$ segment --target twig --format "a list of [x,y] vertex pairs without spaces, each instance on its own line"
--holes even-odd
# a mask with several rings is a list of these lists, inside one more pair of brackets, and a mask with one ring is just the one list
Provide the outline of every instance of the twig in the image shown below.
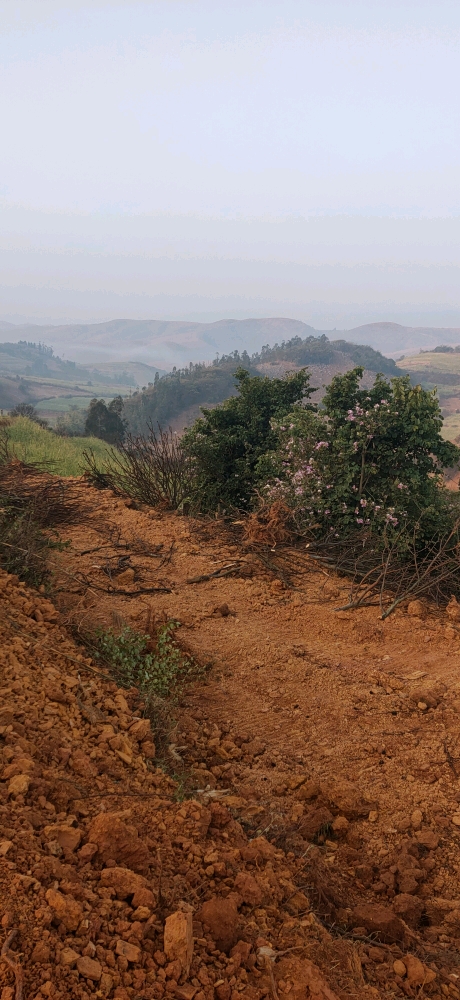
[[220,576],[226,576],[233,572],[237,571],[244,560],[239,560],[226,565],[211,573],[203,574],[187,579],[187,584],[193,584],[207,581]]
[[265,967],[269,974],[271,986],[271,991],[273,1000],[279,1000],[279,996],[277,990],[273,971],[271,959],[267,956],[265,958]]
[[11,956],[10,946],[18,934],[18,928],[14,928],[8,936],[1,949],[1,957],[13,972],[15,977],[15,1000],[22,1000],[23,996],[23,971],[21,966],[15,962]]
[[127,544],[119,544],[110,542],[105,544],[101,545],[85,550],[76,553],[77,556],[82,556],[96,552],[106,548],[116,548],[121,547],[128,548]]
[[156,587],[142,587],[134,591],[130,591],[125,589],[110,589],[106,590],[103,588],[97,588],[103,592],[114,596],[119,595],[135,597],[141,594],[172,593],[172,587],[158,586]]
[[160,849],[157,847],[157,855],[159,867],[158,884],[158,904],[161,909],[164,901],[162,894],[162,881],[163,867]]

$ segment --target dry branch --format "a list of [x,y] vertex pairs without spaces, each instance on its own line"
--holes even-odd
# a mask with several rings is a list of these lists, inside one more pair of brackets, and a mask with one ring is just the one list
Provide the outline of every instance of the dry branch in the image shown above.
[[1,958],[8,966],[14,974],[15,978],[15,1000],[22,1000],[23,996],[23,972],[22,968],[14,959],[16,956],[9,950],[18,933],[18,928],[14,928],[10,933],[4,943],[1,950]]

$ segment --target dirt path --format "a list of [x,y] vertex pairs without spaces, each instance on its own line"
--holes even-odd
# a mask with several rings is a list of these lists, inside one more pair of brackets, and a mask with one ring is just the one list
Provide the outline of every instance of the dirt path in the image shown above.
[[[337,936],[354,934],[367,982],[387,995],[460,996],[456,983],[460,973],[460,860],[458,853],[460,829],[460,634],[441,616],[411,617],[402,609],[382,624],[374,607],[349,614],[335,610],[346,598],[345,585],[310,567],[296,578],[297,590],[287,590],[253,555],[243,554],[241,576],[210,576],[242,557],[240,549],[218,529],[174,516],[137,511],[102,492],[98,529],[71,529],[72,548],[60,557],[68,572],[86,577],[94,591],[67,580],[60,601],[64,617],[106,626],[122,619],[145,629],[152,616],[180,619],[182,639],[202,662],[212,663],[207,683],[190,690],[181,708],[176,743],[199,788],[228,795],[226,799],[248,831],[264,834],[295,856],[305,857],[305,890],[323,923]],[[418,970],[393,965],[404,959],[409,947],[432,971],[433,984],[423,986]],[[392,915],[404,920],[409,939],[390,926]],[[109,584],[129,594],[103,594]],[[151,594],[135,592],[161,586],[166,592]],[[212,577],[198,582],[187,582],[201,576]],[[385,940],[376,946],[371,937]],[[103,544],[110,547],[87,552]]]

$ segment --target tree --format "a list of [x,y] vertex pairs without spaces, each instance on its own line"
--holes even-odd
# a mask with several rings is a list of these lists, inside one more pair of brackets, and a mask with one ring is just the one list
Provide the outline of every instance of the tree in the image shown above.
[[220,505],[224,508],[248,508],[254,497],[254,489],[260,480],[258,466],[264,455],[275,447],[276,439],[272,426],[273,419],[280,419],[314,391],[309,385],[310,376],[305,370],[279,379],[250,375],[245,369],[239,368],[234,375],[239,393],[212,409],[202,409],[203,417],[199,418],[183,437],[184,448],[193,459],[195,467],[197,495],[202,509],[215,510]]
[[116,445],[122,443],[125,433],[125,422],[122,416],[123,410],[123,400],[120,395],[111,400],[108,406],[103,399],[93,398],[90,403],[85,423],[85,434],[94,436],[100,438],[110,444]]

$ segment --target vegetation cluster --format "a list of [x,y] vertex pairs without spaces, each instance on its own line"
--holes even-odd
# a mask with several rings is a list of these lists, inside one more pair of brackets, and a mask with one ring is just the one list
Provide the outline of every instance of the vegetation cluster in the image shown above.
[[[185,401],[201,382],[213,393],[217,383],[233,390],[222,403],[202,408],[202,415],[181,436],[148,422],[144,432],[126,430],[126,406],[120,396],[110,403],[92,399],[84,430],[94,438],[74,438],[80,449],[77,474],[84,470],[91,483],[134,498],[135,502],[201,514],[235,517],[274,507],[288,511],[292,537],[302,538],[314,552],[353,573],[376,578],[377,566],[417,567],[418,574],[426,562],[449,565],[448,580],[458,565],[460,509],[458,493],[445,489],[443,471],[458,466],[460,449],[441,436],[442,416],[436,392],[411,383],[410,376],[377,374],[372,388],[362,387],[363,365],[333,378],[320,404],[312,402],[311,374],[306,368],[272,379],[257,372],[248,356],[235,354],[208,366],[196,366],[157,380],[152,388],[160,401],[164,386],[174,385]],[[295,339],[278,350],[328,352],[331,346],[325,338]],[[50,438],[56,436],[22,416],[13,421],[12,431],[25,424]],[[169,392],[162,398],[166,414]],[[101,437],[109,446],[101,450]],[[271,355],[264,347],[260,357]]]
[[146,703],[147,713],[150,708],[150,699],[171,697],[179,694],[182,688],[193,678],[198,676],[200,669],[193,657],[183,651],[175,641],[174,634],[180,624],[177,620],[170,620],[158,626],[154,642],[149,634],[145,634],[125,625],[119,632],[113,629],[105,630],[101,629],[97,630],[91,641],[95,658],[108,665],[113,676],[126,688],[136,687]]
[[123,441],[125,434],[126,423],[123,417],[123,397],[117,396],[108,403],[101,399],[93,398],[89,405],[85,421],[85,434],[99,438],[110,444],[120,445]]
[[190,364],[187,368],[173,370],[162,377],[156,377],[153,383],[124,400],[124,414],[130,431],[134,434],[145,434],[149,425],[166,426],[184,412],[203,406],[219,404],[235,393],[234,377],[237,370],[242,367],[253,376],[258,376],[258,365],[286,363],[297,366],[326,365],[345,358],[373,372],[382,372],[395,376],[398,372],[395,362],[368,346],[355,345],[343,340],[331,341],[324,335],[318,337],[310,336],[303,339],[298,336],[274,346],[264,345],[260,352],[249,355],[246,351],[229,354],[216,359],[210,364]]
[[[459,496],[444,486],[443,470],[459,464],[460,448],[441,437],[442,417],[436,392],[412,385],[409,375],[390,378],[378,373],[372,389],[361,387],[363,368],[358,366],[332,380],[320,405],[311,402],[310,372],[303,370],[276,379],[253,374],[241,367],[234,373],[237,393],[212,409],[203,407],[201,416],[179,439],[172,433],[149,431],[145,437],[130,437],[118,452],[112,450],[108,476],[101,474],[98,483],[127,493],[140,502],[168,504],[173,509],[185,504],[197,513],[234,516],[272,507],[289,513],[291,537],[304,538],[312,554],[373,585],[379,579],[382,588],[399,577],[411,590],[415,574],[418,593],[434,591],[444,599],[453,590],[459,591],[460,511]],[[87,471],[95,483],[98,479],[97,462]],[[164,469],[173,470],[168,481]]]

